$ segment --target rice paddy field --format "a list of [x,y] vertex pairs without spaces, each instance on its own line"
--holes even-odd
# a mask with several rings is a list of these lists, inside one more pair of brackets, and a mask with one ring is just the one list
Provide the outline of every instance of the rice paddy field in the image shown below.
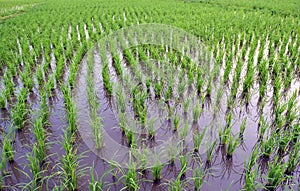
[[168,190],[172,191],[191,190],[199,191],[234,190],[300,190],[300,57],[300,0],[164,0],[91,0],[87,1],[79,0],[0,0],[0,156],[0,190],[82,190],[103,191]]

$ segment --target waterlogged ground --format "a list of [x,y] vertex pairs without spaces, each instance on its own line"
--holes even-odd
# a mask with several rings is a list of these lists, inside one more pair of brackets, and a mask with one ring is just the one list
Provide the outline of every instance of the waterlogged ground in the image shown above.
[[[299,128],[300,75],[299,54],[299,15],[289,13],[296,8],[287,2],[286,11],[269,5],[267,9],[256,10],[257,2],[250,6],[237,1],[232,8],[226,1],[222,4],[192,2],[156,2],[159,6],[139,4],[132,8],[132,2],[107,4],[98,12],[103,3],[93,2],[90,7],[83,2],[62,3],[42,4],[27,3],[32,13],[24,13],[27,23],[24,27],[22,18],[8,18],[0,25],[3,41],[1,45],[0,90],[0,113],[1,179],[0,190],[91,190],[92,175],[103,184],[103,190],[120,190],[127,186],[126,177],[129,158],[136,164],[138,190],[175,190],[176,180],[180,180],[179,190],[195,190],[194,178],[200,178],[203,182],[200,190],[254,190],[253,184],[257,190],[299,190],[300,175]],[[193,50],[175,49],[166,45],[169,33],[164,35],[152,34],[162,45],[144,44],[123,50],[120,43],[139,44],[147,36],[129,35],[124,37],[119,44],[104,45],[100,39],[120,28],[146,23],[164,23],[192,33],[205,48]],[[33,151],[33,146],[39,146],[35,121],[44,111],[48,111],[47,120],[41,125],[46,134],[46,157],[41,161]],[[80,156],[75,162],[75,188],[69,185],[66,168],[66,142],[71,144],[71,156]],[[101,148],[96,148],[92,112],[95,108],[100,121],[97,125],[102,135]],[[137,113],[133,102],[145,95],[146,121],[142,122],[141,113]],[[158,155],[163,166],[160,181],[153,181],[152,167]],[[76,131],[70,134],[70,106],[75,105]],[[9,162],[8,151],[3,145],[8,137],[14,156]],[[17,127],[18,117],[13,117],[19,108],[19,116],[26,112],[21,128]],[[194,150],[196,135],[203,135],[203,139],[198,150]],[[63,11],[58,8],[71,11],[62,19],[54,16]],[[143,158],[148,151],[148,168],[142,170]],[[26,89],[25,110],[21,110],[22,96]],[[133,130],[134,144],[130,143],[129,134]],[[180,17],[187,10],[191,10],[184,19]],[[197,57],[197,61],[189,59],[188,55]],[[196,169],[200,169],[201,175],[195,176]],[[71,91],[70,95],[66,95],[64,87]],[[8,11],[20,10],[17,5]],[[125,120],[126,128],[122,132],[122,124]],[[101,12],[106,14],[102,17],[95,17]],[[40,167],[38,172],[32,171],[36,166]],[[103,78],[106,73],[109,78],[108,82]],[[45,94],[46,108],[42,105]],[[179,121],[175,131],[175,118]],[[183,167],[183,157],[188,165]],[[252,181],[249,174],[256,174]],[[41,31],[49,36],[40,36]],[[186,36],[183,41],[192,40]],[[32,86],[27,79],[33,79]],[[235,150],[230,154],[230,146]],[[73,102],[69,103],[66,98],[70,98]],[[257,23],[263,21],[261,28]],[[255,162],[249,165],[253,157]]]

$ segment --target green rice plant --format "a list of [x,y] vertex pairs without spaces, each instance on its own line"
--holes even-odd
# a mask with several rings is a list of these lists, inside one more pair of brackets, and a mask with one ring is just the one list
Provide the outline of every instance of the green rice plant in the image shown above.
[[291,97],[288,101],[287,105],[286,118],[286,125],[292,124],[293,122],[297,117],[297,108],[295,108],[295,107],[297,103],[296,99],[297,97],[297,91],[294,91]]
[[40,98],[41,96],[40,105],[40,117],[42,118],[42,122],[45,123],[46,123],[49,116],[49,109],[47,103],[47,99],[46,92],[42,90],[41,92],[40,90]]
[[223,90],[223,86],[220,86],[217,93],[216,104],[216,106],[219,106],[220,105],[223,94],[224,88]]
[[226,114],[226,123],[225,128],[230,128],[232,125],[232,121],[233,115],[232,117],[232,113],[231,110],[227,116]]
[[202,111],[199,101],[197,101],[195,107],[193,109],[193,121],[194,123],[198,122],[198,120]]
[[243,138],[244,133],[246,128],[247,118],[246,116],[243,120],[241,126],[240,124],[239,137],[242,138]]
[[93,131],[94,138],[95,144],[96,149],[99,149],[103,147],[103,139],[102,126],[103,128],[102,119],[100,117],[93,115],[93,116],[90,123],[91,123],[91,127]]
[[152,81],[151,77],[147,76],[146,78],[146,82],[145,82],[147,90],[150,91],[150,89]]
[[170,161],[169,160],[170,164],[174,164],[176,160],[177,152],[178,154],[177,147],[177,146],[173,144],[175,143],[169,143],[167,150],[168,157]]
[[[179,97],[183,97],[184,94],[186,89],[186,84],[187,86],[185,79],[179,79],[178,85],[177,88],[178,93]],[[182,78],[184,78],[183,76]]]
[[114,54],[112,58],[113,58],[113,64],[116,70],[116,72],[118,76],[122,76],[123,72],[121,64],[121,60],[119,56],[116,54]]
[[76,111],[74,101],[72,99],[70,87],[66,84],[64,84],[61,88],[63,94],[64,100],[68,113],[67,118],[68,116],[68,122],[71,133],[74,133],[76,130]]
[[174,84],[170,83],[170,80],[169,83],[166,93],[165,91],[164,99],[165,97],[165,101],[169,101],[171,98],[173,90],[172,89],[173,85]]
[[104,86],[109,96],[111,96],[112,95],[113,87],[111,80],[110,82],[109,72],[108,63],[104,63],[103,65],[102,72],[102,77]]
[[8,161],[12,162],[14,159],[14,154],[12,140],[6,136],[4,136],[3,141],[3,155],[5,155],[5,158],[9,160]]
[[253,84],[254,80],[254,76],[255,70],[253,64],[249,62],[247,67],[247,71],[244,82],[243,83],[242,97],[246,98],[246,100],[248,103],[250,98],[249,96],[250,90]]
[[127,138],[129,146],[131,147],[135,147],[136,142],[135,139],[135,134],[133,129],[129,128],[125,130],[125,134]]
[[36,190],[40,189],[41,185],[41,180],[42,172],[40,160],[37,157],[39,150],[36,145],[33,145],[32,151],[33,152],[29,154],[28,153],[27,158],[29,162],[29,165],[28,165],[33,177],[31,181],[26,185],[25,186],[26,189],[31,190]]
[[194,148],[194,152],[198,152],[202,143],[203,140],[206,133],[207,128],[204,128],[203,132],[201,133],[198,132],[194,133],[193,138]]
[[190,125],[188,121],[186,119],[185,121],[182,126],[182,127],[179,132],[179,136],[181,140],[185,140],[185,139],[188,134],[189,127]]
[[68,190],[76,190],[78,187],[78,179],[82,176],[84,175],[86,169],[79,166],[79,161],[83,156],[84,153],[78,154],[77,149],[72,144],[70,140],[70,127],[68,127],[67,131],[64,132],[63,145],[63,147],[65,151],[65,155],[62,156],[61,160],[61,164],[60,168],[63,180],[63,186]]
[[180,120],[180,119],[179,115],[176,114],[173,118],[174,131],[177,131],[179,126]]
[[239,143],[239,138],[236,138],[236,139],[232,136],[230,136],[229,141],[227,145],[227,156],[232,157],[235,150],[238,146],[240,142]]
[[206,154],[206,159],[209,164],[212,160],[214,150],[216,145],[216,141],[214,141],[211,146],[207,149]]
[[122,89],[122,86],[120,85],[118,85],[116,89],[116,97],[118,105],[118,110],[119,108],[120,112],[125,112],[126,108],[125,97],[124,93]]
[[156,159],[154,164],[152,168],[153,181],[156,182],[160,180],[161,178],[161,173],[163,166],[159,159]]
[[50,75],[48,78],[47,82],[45,84],[45,88],[49,96],[50,94],[51,96],[51,92],[55,89],[55,76],[54,75]]
[[122,132],[126,133],[125,132],[128,127],[128,125],[126,119],[126,113],[124,113],[120,111],[118,113],[119,124],[122,131]]
[[231,129],[229,128],[223,128],[225,129],[219,128],[219,136],[220,144],[223,145],[227,145],[229,141],[231,133]]
[[188,166],[184,166],[179,173],[176,179],[175,180],[171,180],[169,184],[168,190],[171,191],[182,191],[184,187],[183,182],[181,179],[181,178],[186,172],[188,168],[186,167]]
[[269,127],[269,125],[264,119],[263,115],[260,115],[259,124],[259,136],[258,140],[261,141],[262,141],[265,134],[265,133]]
[[136,164],[133,162],[131,160],[127,166],[127,172],[124,176],[126,189],[129,191],[134,191],[139,190],[138,180],[137,177],[137,173]]
[[148,123],[147,127],[148,131],[148,136],[151,140],[152,139],[155,137],[156,130],[154,126],[155,120],[154,118],[151,118]]
[[26,108],[26,104],[25,102],[27,98],[28,93],[26,89],[22,89],[17,97],[17,102],[13,107],[11,111],[11,116],[13,123],[16,127],[17,129],[21,129],[25,123],[26,122],[25,118],[28,112]]
[[2,109],[6,108],[6,99],[4,95],[2,93],[0,96],[0,109]]
[[190,105],[191,100],[189,97],[183,101],[183,105],[182,103],[184,113],[187,113],[188,110]]
[[43,71],[42,67],[44,67],[42,65],[38,65],[36,69],[36,76],[38,84],[41,85],[42,84],[44,80],[43,75]]
[[283,181],[287,179],[284,173],[286,168],[286,164],[285,163],[281,163],[281,160],[280,160],[277,155],[273,162],[270,162],[268,163],[269,169],[267,176],[267,182],[265,187],[269,190],[273,190],[277,188]]
[[110,171],[106,171],[101,177],[99,181],[96,180],[97,176],[95,178],[95,171],[94,164],[93,164],[90,170],[90,174],[89,189],[91,191],[103,191],[105,184],[103,179],[110,173]]
[[202,165],[201,163],[199,167],[198,165],[193,171],[193,178],[192,178],[194,183],[195,191],[200,191],[204,181],[205,175],[205,174],[202,169]]
[[186,168],[184,167],[188,166],[188,155],[185,155],[181,153],[179,156],[179,158],[181,169]]
[[269,137],[264,141],[262,141],[260,146],[261,152],[264,157],[270,157],[273,152],[274,154],[274,147],[276,142],[275,141],[273,137]]
[[34,125],[33,132],[36,138],[37,144],[37,145],[34,151],[35,158],[39,161],[40,165],[42,164],[46,157],[46,151],[47,149],[45,141],[46,139],[46,134],[43,125],[43,118],[39,117],[34,119]]
[[289,159],[288,159],[285,171],[285,174],[289,175],[296,169],[298,165],[300,160],[300,155],[299,153],[300,147],[298,143],[297,145],[295,145],[293,150],[289,155]]
[[256,167],[255,169],[250,171],[246,171],[245,176],[245,184],[243,189],[241,190],[250,191],[257,190],[257,185],[256,181],[257,183],[258,174],[258,170]]
[[154,85],[154,90],[155,96],[156,98],[160,98],[162,90],[163,90],[163,85],[162,81],[157,81],[159,82],[155,82]]

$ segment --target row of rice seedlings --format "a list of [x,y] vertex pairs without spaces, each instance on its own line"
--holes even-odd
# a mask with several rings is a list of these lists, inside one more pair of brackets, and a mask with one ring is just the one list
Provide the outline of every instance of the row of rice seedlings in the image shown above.
[[63,94],[64,100],[66,106],[68,122],[70,130],[70,133],[74,133],[76,130],[76,111],[74,101],[72,99],[70,87],[66,84],[64,84],[61,88]]
[[26,105],[26,101],[28,96],[28,92],[27,89],[22,88],[17,96],[17,101],[16,103],[11,110],[11,116],[13,124],[17,129],[22,129],[26,121],[26,116],[28,112]]
[[75,135],[75,134],[70,131],[72,131],[70,126],[68,126],[68,127],[64,132],[63,140],[62,141],[63,147],[65,151],[65,155],[63,155],[61,159],[61,163],[59,166],[60,169],[59,174],[62,179],[61,183],[63,184],[61,185],[63,189],[72,190],[77,190],[78,188],[78,181],[81,177],[85,175],[86,169],[79,165],[80,164],[80,160],[83,156],[84,153],[78,153],[78,149],[73,145],[71,140],[73,140]]
[[110,74],[109,69],[108,62],[106,54],[106,51],[102,49],[106,49],[104,48],[103,47],[100,51],[101,58],[102,62],[102,74],[103,84],[106,91],[109,96],[112,96],[113,90],[113,84],[110,79]]
[[147,111],[146,100],[148,96],[146,91],[144,91],[142,87],[138,86],[134,86],[136,87],[132,87],[132,105],[136,116],[138,116],[140,121],[143,125],[146,125],[147,123]]
[[103,140],[102,142],[103,137],[102,132],[102,128],[103,124],[102,123],[102,119],[98,116],[97,111],[99,107],[99,104],[97,99],[96,92],[94,86],[93,78],[94,74],[93,69],[94,64],[93,63],[93,54],[89,52],[88,55],[87,61],[88,63],[88,70],[87,81],[88,87],[87,91],[88,99],[91,111],[90,121],[91,127],[92,128],[95,140],[95,145],[97,150],[103,146]]

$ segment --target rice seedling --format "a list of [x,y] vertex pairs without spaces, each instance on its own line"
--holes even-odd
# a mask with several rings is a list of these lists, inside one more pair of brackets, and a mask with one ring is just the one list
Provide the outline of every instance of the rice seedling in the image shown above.
[[179,132],[179,137],[182,138],[180,139],[184,141],[187,135],[188,135],[188,131],[190,126],[189,122],[186,120],[186,122],[185,120],[182,126],[182,127]]
[[176,179],[172,181],[170,181],[169,185],[168,190],[173,191],[179,191],[183,190],[184,187],[183,182],[181,179],[181,178],[186,172],[188,168],[186,167],[188,166],[184,166],[179,173]]
[[273,137],[268,137],[264,142],[263,140],[260,146],[261,152],[263,156],[268,158],[268,157],[272,156],[271,155],[274,151],[274,149],[275,141]]
[[289,155],[289,159],[288,159],[285,171],[285,174],[289,175],[297,168],[300,157],[299,152],[300,148],[299,150],[299,145],[295,145],[293,150]]
[[240,124],[239,137],[242,139],[246,128],[247,118],[246,116],[243,120],[241,126]]
[[[3,151],[2,158],[4,154],[6,156],[1,160],[5,160],[6,159],[11,162],[14,160],[14,154],[12,140],[6,136],[5,136],[3,140],[3,148],[2,153]],[[5,166],[7,165],[3,165],[1,166]]]
[[188,98],[183,102],[183,105],[182,103],[184,113],[187,113],[190,105],[191,100],[192,99]]
[[148,131],[148,136],[150,139],[154,139],[156,131],[155,126],[154,128],[155,119],[153,118],[151,118],[148,123],[147,127]]
[[200,191],[202,186],[204,182],[205,174],[202,169],[202,164],[201,162],[199,167],[198,165],[193,171],[193,181],[195,189],[195,191]]
[[203,140],[206,133],[207,128],[205,128],[202,133],[200,133],[196,132],[193,136],[194,150],[194,152],[198,152],[202,143]]
[[101,177],[99,181],[95,180],[99,178],[98,177],[97,174],[95,178],[95,173],[96,173],[95,171],[94,164],[93,164],[90,170],[90,174],[89,189],[91,191],[100,191],[104,190],[105,183],[103,179],[110,173],[110,171],[106,171]]
[[129,191],[134,191],[139,190],[139,187],[137,177],[137,172],[136,165],[132,160],[127,166],[127,172],[124,176],[126,189]]
[[230,136],[227,146],[227,156],[232,157],[235,150],[238,146],[239,144],[239,138],[235,138],[232,136]]
[[180,119],[179,115],[175,115],[173,118],[174,131],[177,131],[179,126],[180,120]]
[[179,158],[181,169],[186,168],[184,167],[188,166],[188,160],[187,162],[188,158],[188,155],[185,154],[185,155],[181,153],[179,156]]
[[83,156],[84,153],[78,154],[78,152],[77,148],[74,148],[74,147],[70,141],[70,136],[69,134],[71,127],[68,127],[67,131],[64,132],[63,147],[65,151],[65,155],[62,155],[60,168],[63,180],[63,185],[65,189],[72,190],[76,190],[78,187],[78,179],[85,173],[86,169],[79,166],[79,161]]
[[46,151],[47,149],[45,141],[46,139],[46,134],[43,125],[43,118],[39,117],[34,119],[34,125],[33,132],[35,136],[37,141],[37,145],[34,151],[35,158],[40,162],[40,166],[43,163],[46,157]]
[[198,120],[202,111],[201,108],[199,101],[197,101],[194,108],[193,109],[193,121],[194,123],[198,122]]
[[161,162],[159,161],[161,160],[156,159],[156,160],[152,168],[153,181],[156,182],[158,182],[161,178],[161,173],[163,166]]
[[113,87],[111,80],[110,82],[109,72],[108,63],[106,63],[103,65],[102,72],[102,77],[104,86],[109,96],[111,96],[112,95]]
[[216,142],[215,140],[207,150],[206,153],[206,159],[209,164],[212,160],[214,150],[215,148]]
[[6,99],[4,95],[2,93],[0,96],[0,109],[2,109],[6,108]]
[[270,190],[273,190],[277,188],[286,178],[285,174],[284,176],[285,167],[286,169],[286,165],[284,162],[283,165],[278,157],[276,157],[273,162],[269,162],[269,170],[267,176],[267,182],[265,187]]
[[16,127],[17,129],[21,129],[25,123],[25,118],[27,114],[26,104],[25,102],[27,98],[28,93],[26,89],[22,89],[20,92],[20,93],[17,98],[17,102],[14,106],[11,111],[11,116],[13,123]]

